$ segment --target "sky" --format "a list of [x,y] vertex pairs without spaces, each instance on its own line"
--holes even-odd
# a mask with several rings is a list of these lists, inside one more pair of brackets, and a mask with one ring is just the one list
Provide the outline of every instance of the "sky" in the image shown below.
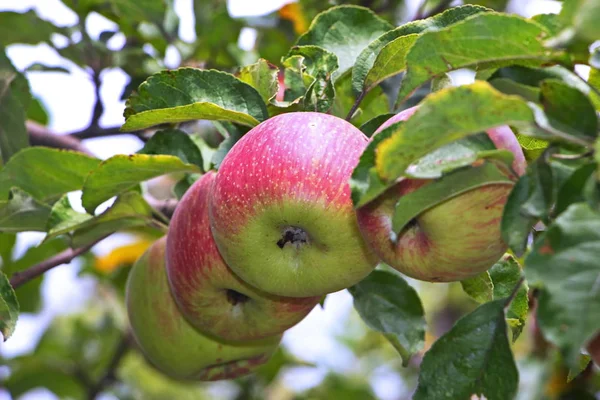
[[[86,73],[72,63],[62,58],[48,45],[11,45],[7,52],[16,67],[21,70],[35,62],[66,67],[72,73],[38,72],[27,72],[33,94],[42,100],[50,114],[50,128],[56,132],[67,133],[86,128],[89,123],[94,100],[93,86]],[[353,353],[336,340],[352,307],[352,297],[345,291],[328,296],[324,309],[318,307],[301,323],[287,332],[283,343],[292,353],[305,360],[317,364],[318,368],[303,368],[291,371],[284,377],[284,382],[291,387],[301,389],[316,385],[329,369],[348,374],[356,364]],[[45,327],[57,313],[75,312],[83,306],[88,295],[93,289],[93,279],[76,277],[79,265],[75,262],[70,265],[58,267],[47,273],[42,289],[44,304],[42,312],[36,315],[21,315],[14,336],[0,346],[0,352],[8,358],[31,351]],[[106,108],[99,124],[105,127],[117,126],[123,123],[124,102],[119,100],[121,91],[129,78],[119,68],[103,71],[101,95]],[[74,25],[77,21],[76,15],[58,0],[0,0],[0,10],[26,11],[33,8],[40,17],[61,26]],[[115,154],[136,152],[143,144],[133,136],[123,135],[110,138],[86,140],[85,145],[99,158],[105,159]],[[256,16],[272,12],[291,0],[228,0],[228,9],[233,17]],[[400,379],[383,365],[374,375],[372,387],[383,400],[397,398],[404,388]],[[511,0],[510,10],[528,16],[543,12],[559,12],[560,2],[545,0]],[[181,19],[179,35],[185,41],[191,42],[195,40],[192,0],[175,0],[175,10]],[[117,27],[115,23],[93,13],[85,23],[91,36],[97,37],[101,31]],[[18,257],[31,245],[40,242],[44,235],[40,233],[19,234],[14,256]],[[93,248],[96,254],[104,254],[116,246],[134,240],[129,235],[115,235]],[[255,36],[253,29],[244,29],[239,41],[241,48],[252,48]],[[175,66],[178,62],[176,51],[169,51],[165,61],[168,66]],[[47,398],[52,399],[47,393],[35,392],[21,398],[28,400]],[[124,41],[123,35],[116,35],[109,42],[109,46],[120,47]],[[419,5],[420,0],[406,0],[408,12],[415,12]],[[79,193],[73,193],[70,198],[73,204],[80,207]],[[0,390],[0,400],[9,399],[8,395]]]

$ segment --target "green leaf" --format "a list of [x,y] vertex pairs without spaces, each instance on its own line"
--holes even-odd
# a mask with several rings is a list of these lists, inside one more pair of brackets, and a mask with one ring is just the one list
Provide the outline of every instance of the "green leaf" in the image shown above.
[[391,31],[385,33],[369,44],[359,55],[352,72],[352,87],[355,94],[368,91],[386,78],[402,72],[406,68],[405,59],[408,52],[421,33],[446,27],[464,19],[469,16],[482,12],[491,11],[483,7],[466,5],[449,9],[442,13],[423,20],[419,20],[407,23]]
[[25,191],[38,200],[46,202],[57,198],[66,193],[81,189],[88,174],[99,165],[100,160],[77,152],[39,147],[31,147],[22,150],[13,156],[0,172],[0,201],[8,199],[9,190],[14,186],[18,187]]
[[575,366],[580,349],[597,332],[600,313],[600,266],[600,215],[583,202],[572,205],[554,221],[536,241],[533,250],[526,258],[524,271],[530,285],[541,287],[538,303],[537,317],[542,331],[547,339],[559,347],[569,365]]
[[17,188],[12,188],[9,197],[9,201],[0,201],[0,231],[5,232],[45,231],[46,226],[46,222],[50,214],[50,206],[40,202],[33,198],[27,193]]
[[47,219],[46,229],[48,233],[45,240],[48,240],[61,234],[68,233],[72,231],[81,224],[93,218],[93,216],[88,214],[78,212],[73,209],[67,195],[65,195],[53,205],[49,216]]
[[567,379],[567,383],[571,382],[574,379],[584,371],[587,367],[591,361],[591,357],[587,355],[581,354],[579,357],[578,362],[575,368],[570,368],[568,374]]
[[[25,147],[29,146],[28,134],[25,126],[26,114],[31,98],[27,79],[14,68],[4,51],[0,51],[0,153],[1,159],[6,163],[12,156]],[[2,17],[3,13],[0,13],[0,38],[2,38]]]
[[187,164],[193,164],[198,166],[202,171],[204,162],[199,148],[188,134],[178,129],[169,129],[156,132],[137,154],[158,155],[171,155],[177,157],[183,162]]
[[138,192],[131,191],[122,194],[117,198],[114,204],[103,213],[72,228],[72,245],[75,247],[82,247],[114,232],[127,230],[136,227],[149,226],[153,226],[153,210]]
[[312,77],[316,78],[319,74],[324,73],[329,76],[338,69],[338,60],[335,54],[321,47],[312,45],[306,45],[304,46],[293,46],[287,54],[286,59],[296,56],[302,57],[302,63],[305,67],[304,71]]
[[[488,83],[479,81],[473,84],[445,89],[431,94],[421,104],[418,110],[386,140],[377,147],[376,166],[379,176],[386,181],[391,183],[404,174],[409,165],[434,150],[464,137],[498,126],[518,122],[526,123],[533,121],[533,113],[527,104],[519,98],[502,94],[491,87]],[[364,204],[375,197],[362,197],[360,204]]]
[[549,121],[553,126],[563,132],[569,133],[574,136],[586,136],[592,138],[597,136],[598,132],[598,119],[595,108],[589,99],[582,92],[556,80],[545,80],[541,85],[541,101]]
[[307,32],[298,38],[297,45],[314,45],[319,46],[333,53],[338,57],[339,69],[336,73],[335,78],[341,76],[353,66],[359,54],[371,41],[392,28],[390,24],[366,8],[354,6],[338,6],[321,13],[314,19]]
[[[354,126],[359,126],[376,117],[383,115],[389,115],[390,108],[388,98],[384,92],[380,87],[376,87],[367,94],[362,100],[359,107],[353,115],[350,121]],[[346,75],[336,81],[335,87],[336,91],[336,97],[333,110],[333,114],[342,118],[345,118],[355,101],[351,86],[351,75]],[[379,127],[374,127],[375,130]]]
[[40,42],[50,42],[50,38],[53,33],[62,31],[53,24],[38,17],[35,11],[31,10],[24,13],[20,13],[9,11],[4,11],[0,12],[0,48],[15,43],[30,44],[34,45]]
[[479,303],[485,303],[493,300],[494,296],[494,285],[492,280],[488,271],[486,271],[476,276],[461,281],[462,289],[472,298]]
[[417,400],[433,399],[466,400],[473,399],[475,395],[490,400],[502,400],[514,398],[517,394],[518,382],[518,373],[509,343],[504,312],[505,300],[497,300],[483,304],[474,311],[458,321],[451,330],[436,341],[424,356],[420,372],[418,386],[413,398]]
[[[506,255],[489,269],[489,273],[494,286],[493,293],[493,299],[501,299],[509,297],[512,293],[516,286],[520,281],[523,274],[520,266],[513,256]],[[528,286],[524,281],[518,290],[506,312],[506,318],[515,320],[515,324],[511,325],[513,342],[517,339],[524,327],[525,322],[529,310],[528,299]]]
[[542,156],[528,166],[527,173],[529,177],[529,193],[527,199],[521,203],[520,208],[521,214],[526,216],[533,217],[539,220],[548,216],[549,212],[554,200],[554,175],[551,167],[546,160],[547,157]]
[[389,185],[380,178],[375,168],[376,152],[380,144],[391,137],[395,133],[402,128],[405,123],[404,121],[400,121],[393,124],[374,135],[363,152],[356,167],[354,169],[350,180],[351,194],[354,206],[357,208],[369,202],[385,191]]
[[0,272],[0,333],[2,333],[5,342],[11,336],[14,331],[19,313],[19,304],[14,291],[6,275],[2,272]]
[[514,253],[518,256],[523,255],[526,249],[528,239],[531,231],[538,219],[523,213],[521,205],[530,198],[530,189],[532,178],[528,175],[523,175],[517,182],[509,195],[505,205],[501,223],[501,231],[503,240]]
[[354,298],[354,306],[361,317],[369,327],[380,332],[387,338],[400,354],[403,360],[403,365],[407,366],[413,354],[423,349],[426,324],[422,305],[417,293],[408,283],[397,274],[384,271],[375,270],[368,277],[348,289]]
[[427,178],[440,178],[443,174],[459,168],[469,166],[479,159],[495,159],[510,167],[515,156],[508,150],[498,150],[490,138],[487,133],[479,133],[455,141],[433,151],[409,166],[406,171],[406,175],[410,177],[426,179]]
[[[428,32],[419,37],[406,56],[406,71],[398,97],[398,101],[402,100],[423,83],[443,73],[465,67],[498,67],[512,64],[539,65],[555,59],[559,56],[545,48],[542,42],[548,35],[541,25],[514,15],[491,13],[480,13],[441,30]],[[443,52],[437,51],[444,48]]]
[[517,134],[517,138],[522,148],[527,161],[533,161],[537,159],[549,145],[549,142],[544,140]]
[[209,120],[226,120],[250,126],[254,126],[268,118],[266,106],[259,92],[251,86],[229,74],[214,70],[203,70],[191,68],[181,68],[173,71],[163,71],[153,75],[140,85],[137,93],[133,93],[127,101],[124,114],[126,121],[121,130],[126,131],[143,129],[156,125],[166,123],[177,123],[192,120],[204,119]]
[[484,186],[504,184],[512,186],[514,182],[492,163],[486,161],[482,166],[476,167],[469,167],[457,170],[427,184],[412,192],[401,197],[396,204],[395,211],[392,220],[392,230],[397,233],[401,232],[408,223],[423,212],[449,199],[471,190]]
[[372,137],[375,132],[382,124],[395,115],[396,114],[390,113],[385,113],[387,114],[382,114],[372,118],[361,125],[359,129],[368,137]]
[[241,81],[246,83],[255,88],[261,96],[264,102],[268,103],[275,98],[279,88],[278,75],[278,68],[264,59],[260,59],[254,64],[242,67],[238,77]]
[[195,165],[185,163],[175,156],[165,155],[155,155],[138,154],[134,155],[116,155],[104,161],[94,170],[90,173],[83,186],[82,204],[88,213],[93,213],[97,206],[114,196],[132,189],[139,183],[165,174],[177,172],[201,172],[200,168]]

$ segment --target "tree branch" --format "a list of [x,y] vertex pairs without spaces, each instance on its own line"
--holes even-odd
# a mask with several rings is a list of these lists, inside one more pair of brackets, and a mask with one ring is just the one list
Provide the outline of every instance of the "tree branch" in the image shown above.
[[10,279],[10,283],[13,288],[16,288],[43,274],[53,268],[60,265],[70,263],[75,258],[87,252],[96,244],[107,237],[108,235],[97,240],[90,244],[80,248],[74,249],[70,248],[29,268],[13,274]]
[[72,150],[93,156],[93,154],[82,144],[80,140],[69,135],[59,135],[54,133],[44,126],[32,121],[27,121],[26,126],[30,139],[30,143],[33,145]]
[[176,199],[158,200],[152,197],[145,197],[146,202],[154,209],[160,213],[168,218],[171,218],[178,204],[178,200]]
[[93,138],[122,135],[132,135],[136,136],[143,141],[147,141],[146,140],[143,135],[143,131],[125,132],[120,130],[120,126],[107,128],[93,127],[91,126],[87,128],[79,131],[73,132],[67,135],[76,139],[81,140]]

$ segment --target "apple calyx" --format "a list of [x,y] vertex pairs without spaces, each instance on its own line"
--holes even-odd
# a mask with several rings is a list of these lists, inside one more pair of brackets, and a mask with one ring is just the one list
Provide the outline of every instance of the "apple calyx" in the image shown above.
[[225,289],[225,293],[227,300],[231,305],[235,306],[239,304],[243,304],[251,300],[252,299],[248,296],[244,294],[233,289]]
[[307,232],[303,229],[299,227],[293,226],[288,226],[282,229],[282,237],[277,241],[277,245],[281,250],[288,244],[292,245],[298,250],[305,245],[310,244],[309,236]]

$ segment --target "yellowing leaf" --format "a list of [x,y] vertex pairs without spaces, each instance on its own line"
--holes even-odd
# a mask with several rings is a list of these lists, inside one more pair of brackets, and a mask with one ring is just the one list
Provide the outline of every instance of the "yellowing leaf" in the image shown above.
[[308,23],[302,9],[301,5],[298,3],[290,3],[283,6],[279,11],[279,16],[283,19],[291,21],[293,24],[295,33],[300,35],[304,33],[308,28]]
[[131,244],[118,247],[112,250],[112,251],[105,255],[96,259],[95,265],[95,269],[100,272],[107,274],[112,272],[122,265],[126,265],[133,264],[147,249],[153,242],[149,240],[143,239]]

